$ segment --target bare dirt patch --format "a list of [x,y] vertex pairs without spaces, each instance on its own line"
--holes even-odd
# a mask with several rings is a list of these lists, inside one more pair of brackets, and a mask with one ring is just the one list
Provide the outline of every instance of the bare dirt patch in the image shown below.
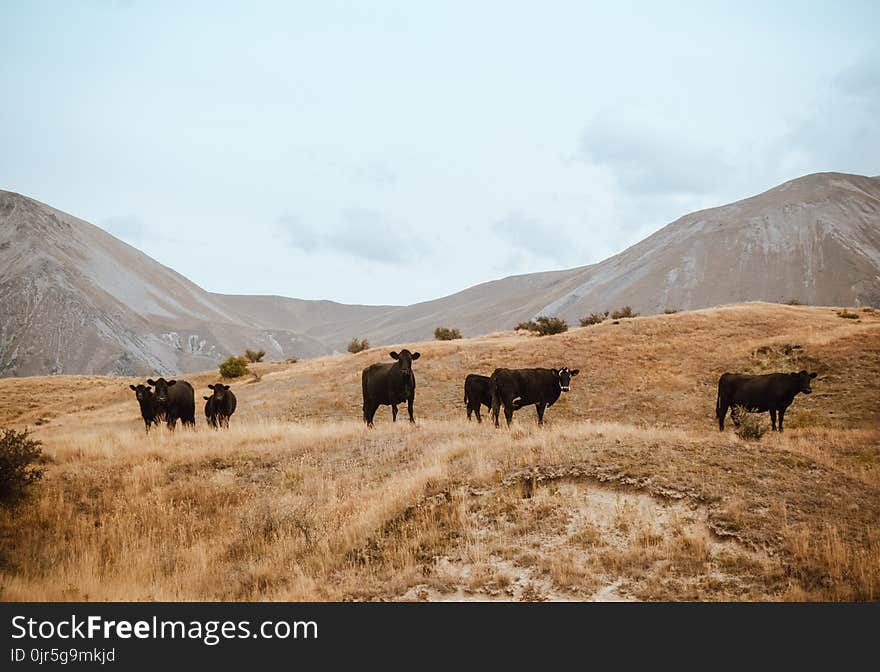
[[531,487],[509,487],[467,497],[460,539],[443,555],[435,557],[422,568],[426,579],[406,591],[396,599],[442,601],[568,601],[607,601],[675,599],[729,600],[733,599],[764,600],[777,598],[782,585],[780,563],[765,553],[752,550],[733,540],[717,538],[708,527],[706,509],[683,500],[662,499],[648,494],[593,481],[563,480]]

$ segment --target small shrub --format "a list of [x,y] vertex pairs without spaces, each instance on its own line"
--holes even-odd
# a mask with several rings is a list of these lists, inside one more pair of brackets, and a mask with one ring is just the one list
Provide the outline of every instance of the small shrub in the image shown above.
[[219,365],[219,372],[222,378],[234,378],[246,375],[249,371],[247,358],[243,356],[231,356]]
[[857,313],[848,311],[845,307],[843,310],[837,311],[837,315],[842,318],[849,319],[860,319],[860,317]]
[[362,351],[369,349],[369,342],[365,339],[359,339],[355,337],[349,343],[347,347],[348,352],[355,354]]
[[286,359],[286,363],[294,364],[298,362],[298,359],[294,357],[293,357]]
[[675,314],[679,312],[680,312],[680,310],[676,308],[667,308],[664,310],[664,314]]
[[434,332],[434,336],[436,340],[444,341],[462,339],[459,329],[455,328],[437,327]]
[[585,327],[601,323],[606,320],[610,312],[606,311],[603,313],[592,313],[589,315],[580,319],[579,322],[581,327]]
[[740,407],[733,407],[732,412],[740,424],[735,430],[736,435],[744,440],[757,441],[761,439],[768,429],[766,424],[761,421],[765,414],[748,413]]
[[611,318],[617,320],[627,318],[631,318],[638,317],[639,313],[633,311],[630,306],[625,306],[621,308],[612,312],[611,314]]
[[803,305],[798,299],[794,298],[792,298],[785,302],[787,304],[785,305],[798,306]]
[[518,324],[515,330],[525,330],[534,332],[541,336],[563,333],[568,330],[568,324],[562,319],[557,317],[539,316],[534,320]]
[[42,477],[44,471],[35,465],[42,456],[41,442],[29,439],[27,430],[19,433],[12,429],[3,429],[0,438],[0,505],[9,508],[16,506],[27,498],[33,485]]
[[244,356],[248,361],[254,363],[261,362],[266,353],[264,350],[255,351],[248,349],[246,349]]

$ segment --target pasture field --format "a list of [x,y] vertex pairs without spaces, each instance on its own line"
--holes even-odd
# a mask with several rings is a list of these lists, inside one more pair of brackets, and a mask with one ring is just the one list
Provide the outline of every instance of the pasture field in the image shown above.
[[[128,377],[64,376],[0,380],[0,427],[28,428],[44,444],[45,474],[31,503],[12,511],[0,510],[0,600],[877,600],[880,596],[880,311],[858,310],[859,319],[840,319],[835,308],[746,303],[712,309],[607,322],[544,338],[506,333],[472,339],[402,345],[423,354],[415,364],[417,424],[391,423],[390,407],[379,408],[374,431],[361,423],[360,370],[373,362],[389,362],[391,346],[300,362],[251,364],[253,374],[229,381],[240,402],[228,431],[212,431],[204,421],[202,396],[216,371],[183,376],[197,388],[197,429],[145,433]],[[571,391],[545,413],[546,427],[538,428],[533,406],[516,412],[511,430],[466,421],[462,384],[467,372],[490,374],[496,366],[580,368]],[[804,369],[818,372],[811,396],[798,395],[786,416],[786,432],[744,441],[729,427],[719,434],[714,414],[717,379],[725,371],[753,373]]]

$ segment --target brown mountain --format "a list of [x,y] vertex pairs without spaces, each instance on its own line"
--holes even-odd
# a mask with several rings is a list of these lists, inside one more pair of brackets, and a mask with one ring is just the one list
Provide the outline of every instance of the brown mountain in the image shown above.
[[342,349],[352,336],[365,336],[374,344],[429,339],[436,325],[455,326],[467,336],[512,328],[518,322],[540,314],[559,315],[572,323],[585,314],[629,305],[643,313],[656,313],[668,308],[690,309],[749,300],[782,301],[794,299],[814,305],[880,305],[880,178],[822,172],[796,179],[754,197],[682,217],[636,245],[597,264],[567,270],[516,276],[482,284],[446,297],[409,306],[354,306],[325,301],[308,301],[270,296],[230,296],[210,293],[96,227],[22,195],[0,192],[0,376],[51,373],[168,373],[210,368],[227,355],[259,346],[270,359],[313,356]]

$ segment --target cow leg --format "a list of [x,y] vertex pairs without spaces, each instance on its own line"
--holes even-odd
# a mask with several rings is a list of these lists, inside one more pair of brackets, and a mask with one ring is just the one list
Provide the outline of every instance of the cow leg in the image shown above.
[[367,423],[368,427],[372,428],[375,414],[378,408],[379,404],[370,404],[367,408],[365,415],[365,419]]
[[540,403],[536,404],[536,409],[538,418],[538,422],[539,426],[543,426],[543,420],[544,412],[547,405],[544,401]]
[[507,427],[509,428],[511,423],[514,411],[514,405],[513,400],[504,399],[504,413],[506,421]]
[[407,403],[407,407],[409,418],[410,423],[415,423],[414,416],[413,411],[414,413],[414,397],[411,397]]
[[[477,404],[474,409],[475,414],[478,424],[482,422],[481,417],[481,415],[480,404]],[[468,419],[470,420],[470,413]]]
[[398,413],[398,408],[396,404],[392,404],[391,406],[392,410],[392,418],[393,422],[396,422],[396,420]]
[[167,426],[169,430],[174,431],[176,427],[177,419],[176,417],[172,416],[167,419]]
[[778,431],[781,433],[783,430],[783,420],[786,409],[782,408],[778,411],[779,416],[778,427]]
[[470,422],[473,411],[473,409],[470,403],[468,403],[466,409],[467,416],[467,420]]
[[[770,414],[772,431],[777,431],[777,413],[776,409],[771,408],[769,412]],[[780,427],[781,425],[781,415],[780,417]]]

